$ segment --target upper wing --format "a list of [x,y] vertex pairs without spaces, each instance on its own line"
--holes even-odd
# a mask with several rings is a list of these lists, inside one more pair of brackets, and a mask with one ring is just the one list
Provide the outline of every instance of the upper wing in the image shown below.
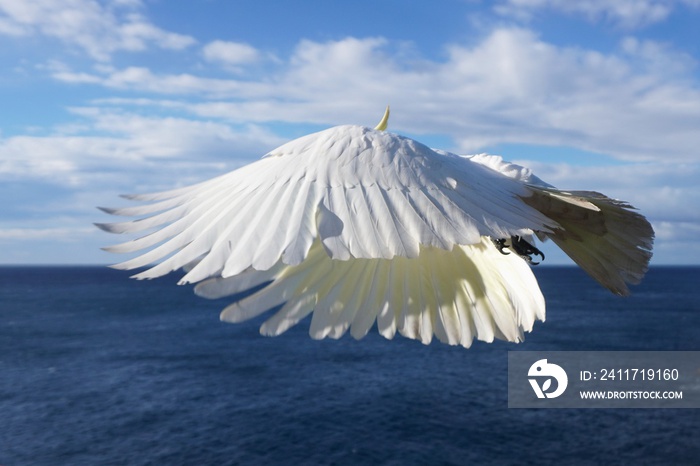
[[452,154],[436,152],[410,139],[360,126],[340,126],[295,140],[272,151],[259,161],[212,180],[189,187],[162,193],[128,196],[133,200],[153,202],[142,206],[105,210],[112,214],[146,217],[126,222],[98,225],[109,232],[130,233],[159,228],[150,234],[106,249],[115,252],[131,252],[153,248],[115,267],[129,269],[159,263],[136,276],[140,278],[157,277],[198,260],[181,282],[196,282],[212,276],[233,276],[249,268],[267,270],[279,261],[294,266],[304,260],[315,238],[319,238],[328,255],[334,259],[416,257],[421,246],[432,246],[451,251],[454,245],[479,244],[481,236],[503,237],[528,234],[534,230],[551,231],[557,224],[521,200],[531,194],[521,181],[502,175],[486,166]]

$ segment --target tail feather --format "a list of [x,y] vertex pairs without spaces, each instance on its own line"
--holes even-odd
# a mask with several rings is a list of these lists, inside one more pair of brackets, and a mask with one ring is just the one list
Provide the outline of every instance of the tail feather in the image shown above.
[[597,192],[583,191],[562,191],[549,188],[529,186],[534,195],[522,199],[529,205],[555,221],[560,226],[549,232],[544,232],[544,236],[550,238],[578,265],[603,286],[615,294],[625,296],[630,293],[627,284],[638,284],[646,272],[651,258],[654,235],[652,227],[645,217],[634,211],[634,207],[625,202],[609,198]]

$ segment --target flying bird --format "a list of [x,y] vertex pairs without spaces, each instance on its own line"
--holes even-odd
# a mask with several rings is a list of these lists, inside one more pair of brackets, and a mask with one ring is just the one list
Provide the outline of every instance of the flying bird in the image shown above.
[[277,336],[311,314],[309,334],[313,338],[339,338],[348,331],[359,340],[376,324],[379,333],[390,340],[396,333],[429,344],[434,336],[444,343],[469,347],[474,339],[490,342],[495,338],[519,343],[537,320],[545,320],[545,301],[530,267],[545,258],[535,241],[551,240],[601,285],[617,295],[629,295],[628,284],[638,284],[649,267],[654,233],[650,223],[629,204],[591,191],[563,191],[543,182],[528,169],[490,155],[462,156],[428,147],[412,139],[385,131],[389,115],[389,107],[377,128],[347,125],[335,127],[296,139],[273,150],[254,163],[202,183],[164,192],[123,196],[143,204],[124,208],[100,208],[110,214],[137,218],[129,221],[97,225],[111,233],[151,232],[104,250],[119,253],[142,252],[137,257],[113,266],[118,269],[149,268],[133,276],[139,279],[155,278],[183,268],[186,272],[179,284],[196,283],[195,294],[207,298],[231,297],[234,301],[221,312],[221,321],[242,322],[276,308],[259,330],[263,335]]

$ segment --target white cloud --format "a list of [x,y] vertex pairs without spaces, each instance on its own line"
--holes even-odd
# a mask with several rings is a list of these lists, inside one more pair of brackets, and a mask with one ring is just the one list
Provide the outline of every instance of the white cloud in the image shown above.
[[530,20],[539,10],[549,10],[560,11],[567,14],[577,14],[585,16],[588,20],[595,21],[603,20],[625,28],[636,28],[663,21],[668,17],[677,6],[682,4],[692,7],[700,6],[696,0],[578,0],[505,0],[495,7],[496,12],[523,20]]
[[80,212],[73,212],[71,216],[55,216],[56,211],[44,210],[40,218],[16,222],[8,221],[4,218],[0,218],[0,247],[2,251],[0,258],[0,264],[55,264],[114,263],[115,257],[99,249],[108,243],[108,238],[94,226],[92,222],[104,220],[92,204]]
[[62,241],[79,240],[82,236],[93,233],[94,229],[89,227],[73,228],[62,227],[58,228],[0,228],[0,241],[5,240],[31,241],[39,239],[48,239]]
[[207,61],[224,65],[230,69],[237,70],[239,66],[254,63],[262,59],[262,55],[260,51],[248,44],[216,40],[205,45],[202,49],[203,56]]
[[225,79],[187,74],[159,74],[141,66],[90,73],[66,70],[53,71],[53,77],[64,82],[96,84],[115,89],[201,98],[182,105],[198,115],[240,122],[284,121],[322,124],[356,122],[371,124],[387,102],[395,109],[390,127],[413,133],[438,133],[452,136],[462,151],[471,152],[500,143],[522,143],[576,147],[629,160],[653,161],[662,153],[668,160],[697,161],[700,142],[700,92],[694,82],[692,60],[663,44],[626,38],[617,52],[608,54],[578,48],[558,47],[543,41],[526,29],[497,29],[474,45],[452,44],[444,61],[422,61],[419,66],[404,63],[389,53],[390,45],[384,38],[348,39],[323,43],[302,41],[288,60],[266,79]]
[[0,0],[0,34],[18,36],[41,35],[59,40],[82,49],[93,58],[102,61],[107,61],[115,51],[142,51],[153,45],[161,48],[179,50],[191,45],[196,42],[192,37],[163,30],[152,24],[138,12],[142,3],[135,1],[121,1],[103,4],[93,0],[34,0],[30,1]]
[[45,136],[20,135],[0,139],[0,180],[19,180],[92,189],[115,189],[119,186],[127,186],[131,189],[151,190],[195,182],[241,165],[245,161],[254,159],[285,141],[262,128],[252,125],[236,128],[224,123],[168,117],[147,117],[92,107],[72,109],[74,113],[88,121],[70,127],[69,134],[57,133]]
[[128,67],[120,70],[113,70],[107,73],[98,74],[83,72],[75,72],[65,69],[52,72],[53,78],[70,84],[98,84],[112,89],[131,90],[161,94],[177,94],[181,95],[198,94],[232,97],[249,96],[254,97],[255,87],[263,87],[255,82],[245,82],[227,79],[201,77],[186,73],[167,75],[153,73],[150,69],[143,67]]
[[700,235],[700,225],[696,223],[684,222],[666,222],[664,221],[655,223],[655,228],[656,238],[664,242],[682,242],[697,247],[697,240]]
[[26,34],[25,28],[16,22],[4,17],[0,17],[0,35],[17,36],[22,36]]

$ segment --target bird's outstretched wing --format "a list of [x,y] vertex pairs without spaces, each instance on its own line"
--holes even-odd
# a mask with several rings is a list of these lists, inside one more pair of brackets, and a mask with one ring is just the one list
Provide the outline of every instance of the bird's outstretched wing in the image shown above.
[[102,209],[111,214],[141,217],[127,222],[98,225],[111,233],[154,232],[106,249],[113,252],[147,251],[114,267],[129,269],[155,264],[136,278],[153,278],[185,266],[189,270],[180,283],[200,283],[195,290],[205,297],[219,297],[267,284],[249,297],[228,307],[222,314],[223,320],[240,321],[283,303],[283,308],[262,326],[263,333],[278,334],[313,311],[311,333],[313,337],[340,336],[348,327],[356,338],[364,335],[376,319],[381,334],[390,337],[396,332],[428,342],[435,333],[441,341],[468,346],[474,337],[490,341],[494,336],[517,342],[537,318],[544,319],[544,301],[528,266],[516,254],[502,255],[491,239],[544,235],[566,243],[564,220],[580,229],[570,218],[570,210],[597,212],[601,209],[586,200],[528,180],[493,166],[494,159],[471,160],[431,149],[410,139],[360,126],[340,126],[301,138],[275,149],[255,163],[206,182],[172,191],[128,197],[148,204],[120,209]]
[[482,236],[505,237],[530,233],[534,230],[547,230],[557,225],[519,199],[529,194],[525,186],[479,164],[465,162],[463,158],[447,153],[440,154],[410,139],[358,126],[341,126],[301,138],[272,151],[259,161],[207,182],[169,192],[130,196],[134,200],[155,202],[144,206],[108,210],[111,214],[135,216],[156,214],[140,220],[98,226],[110,232],[131,233],[162,226],[159,230],[138,239],[105,249],[114,252],[132,252],[158,246],[116,268],[131,269],[162,261],[136,277],[153,279],[202,258],[184,278],[183,282],[196,282],[212,276],[233,276],[249,268],[266,271],[280,260],[287,265],[297,265],[304,260],[317,236],[332,259],[417,257],[421,245],[451,250],[455,245],[479,244]]

